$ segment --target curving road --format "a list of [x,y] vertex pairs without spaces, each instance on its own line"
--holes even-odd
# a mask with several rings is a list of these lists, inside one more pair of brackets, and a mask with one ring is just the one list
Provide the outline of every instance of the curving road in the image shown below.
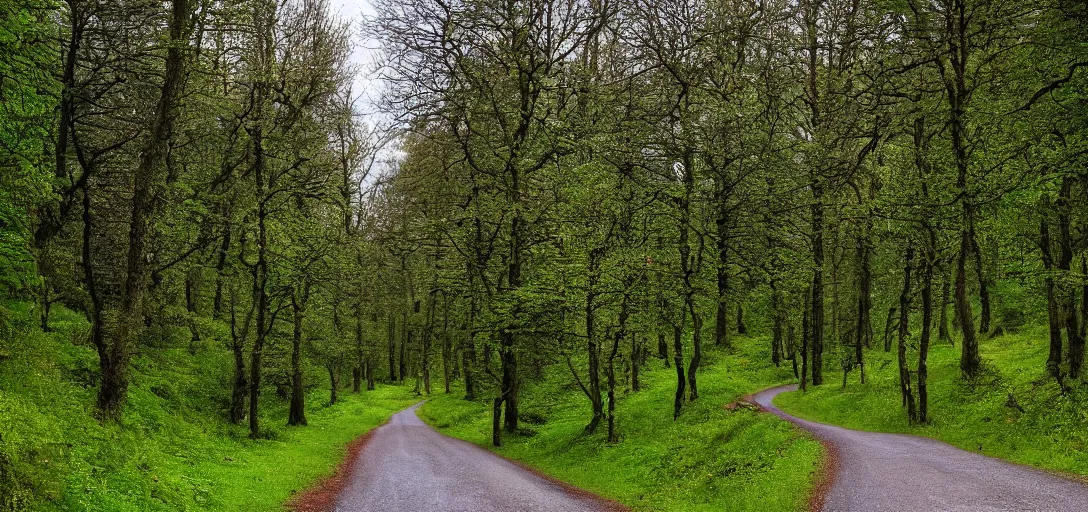
[[962,450],[942,442],[918,436],[864,432],[804,420],[785,413],[773,405],[772,399],[779,394],[797,389],[796,384],[766,390],[754,395],[753,400],[765,409],[812,432],[817,438],[831,445],[833,469],[832,481],[824,500],[823,511],[894,511],[898,512],[969,511],[1088,511],[1088,486],[1038,470]]
[[615,504],[536,474],[473,444],[442,435],[421,421],[416,414],[419,404],[394,415],[388,423],[375,430],[354,464],[350,479],[335,503],[334,510],[340,512],[498,512],[502,511],[581,512],[623,510]]

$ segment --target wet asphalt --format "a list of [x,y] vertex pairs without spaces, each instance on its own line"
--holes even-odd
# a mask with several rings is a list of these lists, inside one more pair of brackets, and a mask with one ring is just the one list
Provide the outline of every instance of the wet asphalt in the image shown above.
[[609,503],[584,493],[568,489],[475,445],[440,434],[420,420],[416,414],[419,404],[394,415],[388,423],[375,430],[357,459],[349,482],[337,500],[334,510],[338,512],[524,512],[584,512],[609,510]]
[[772,399],[779,394],[797,389],[796,384],[764,390],[753,397],[754,401],[767,410],[798,425],[834,448],[833,480],[824,500],[823,511],[836,512],[857,511],[861,512],[1012,511],[1044,511],[1063,512],[1088,511],[1088,486],[1050,473],[969,452],[929,438],[907,435],[864,432],[808,421],[788,415],[773,405]]

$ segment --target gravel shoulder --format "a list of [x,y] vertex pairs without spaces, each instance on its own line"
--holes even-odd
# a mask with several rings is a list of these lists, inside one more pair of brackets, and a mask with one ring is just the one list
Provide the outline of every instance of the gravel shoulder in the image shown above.
[[797,389],[796,384],[764,390],[751,399],[765,409],[811,432],[835,451],[830,485],[823,497],[823,511],[894,511],[898,512],[969,511],[1088,511],[1088,486],[1039,470],[965,451],[942,442],[925,437],[857,431],[810,421],[791,416],[774,406],[773,400],[778,394]]
[[440,434],[420,420],[416,414],[419,404],[394,415],[388,423],[374,431],[354,464],[348,481],[333,507],[336,512],[498,512],[502,511],[565,512],[586,512],[624,510],[616,504],[535,473],[478,446]]

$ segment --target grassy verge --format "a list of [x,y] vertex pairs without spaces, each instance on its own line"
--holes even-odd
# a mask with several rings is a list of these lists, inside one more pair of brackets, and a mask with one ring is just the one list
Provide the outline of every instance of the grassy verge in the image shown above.
[[[675,372],[653,359],[643,374],[643,391],[625,394],[617,405],[617,425],[623,441],[613,446],[605,442],[603,423],[596,435],[583,434],[590,410],[588,399],[576,388],[566,367],[555,366],[546,371],[542,384],[523,389],[522,413],[526,431],[516,436],[507,435],[497,453],[526,463],[545,473],[639,510],[695,511],[726,510],[790,511],[803,509],[822,451],[820,445],[778,418],[743,408],[728,411],[724,405],[756,390],[792,379],[792,373],[772,366],[761,341],[741,339],[735,354],[726,355],[712,350],[707,356],[708,363],[699,373],[700,400],[687,404],[679,421],[672,420],[672,399],[675,388]],[[447,434],[487,447],[490,439],[490,418],[487,403],[465,401],[456,393],[433,398],[421,408],[421,417]]]
[[328,390],[315,389],[308,395],[308,427],[285,427],[286,408],[271,389],[265,395],[262,423],[267,426],[268,440],[250,441],[244,428],[223,421],[231,364],[224,347],[208,345],[195,350],[145,347],[136,361],[128,403],[120,425],[101,424],[90,416],[95,396],[95,351],[80,341],[86,322],[68,311],[59,311],[54,326],[58,332],[44,334],[30,322],[25,306],[14,305],[15,326],[2,341],[0,368],[0,497],[9,501],[5,510],[154,511],[279,511],[291,496],[332,471],[342,458],[344,445],[415,401],[406,387],[385,387],[360,395],[342,393],[342,402],[328,408]]
[[[1063,396],[1056,383],[1044,371],[1047,354],[1047,333],[1045,327],[1032,327],[1021,332],[984,340],[980,347],[986,370],[976,382],[970,383],[961,378],[959,368],[959,349],[944,342],[934,343],[929,360],[930,425],[911,427],[900,401],[897,365],[894,352],[872,351],[867,353],[867,384],[858,384],[856,372],[844,390],[840,380],[832,374],[827,384],[804,393],[797,392],[780,395],[775,401],[783,410],[804,418],[861,430],[917,434],[939,439],[964,449],[1046,469],[1088,475],[1088,391],[1083,388]],[[911,367],[916,368],[917,362],[912,354]]]

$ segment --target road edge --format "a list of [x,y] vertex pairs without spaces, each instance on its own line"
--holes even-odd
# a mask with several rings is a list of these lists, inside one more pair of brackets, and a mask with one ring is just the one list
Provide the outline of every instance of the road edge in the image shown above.
[[807,492],[807,509],[811,512],[819,512],[823,509],[827,495],[835,483],[836,477],[839,472],[839,462],[838,447],[833,443],[821,437],[814,432],[805,428],[798,422],[795,417],[781,410],[768,409],[755,401],[754,397],[763,392],[792,385],[790,384],[780,384],[758,390],[742,397],[742,400],[756,406],[760,412],[774,414],[808,436],[820,443],[824,450],[824,455],[813,479],[813,485]]
[[[510,463],[559,488],[564,492],[580,499],[594,502],[598,507],[595,512],[628,512],[632,509],[626,505],[615,500],[604,497],[548,474],[524,462],[506,456],[496,451],[489,445],[483,445],[448,435],[444,433],[436,426],[419,414],[419,409],[413,412],[426,425],[438,434],[457,442],[463,443],[498,457]],[[296,511],[300,512],[311,512],[309,511]]]
[[382,422],[345,445],[343,457],[332,473],[318,480],[286,502],[284,508],[292,512],[327,512],[331,511],[338,497],[349,482],[361,453],[378,429],[386,425],[390,420],[391,416]]
[[[884,430],[854,428],[839,424],[823,421],[816,418],[793,414],[779,408],[780,415],[774,411],[767,410],[750,399],[755,395],[771,389],[788,386],[794,384],[786,384],[765,388],[744,397],[744,400],[749,401],[763,412],[769,412],[797,425],[806,432],[811,432],[801,427],[797,420],[864,433],[915,437],[944,444],[952,448],[1032,471],[1040,472],[1048,475],[1088,486],[1088,474],[1083,474],[1037,466],[1031,464],[1019,462],[987,453],[969,446],[959,446],[938,437],[914,432],[892,432]],[[826,442],[817,435],[812,433],[813,437],[826,447],[834,445]]]

